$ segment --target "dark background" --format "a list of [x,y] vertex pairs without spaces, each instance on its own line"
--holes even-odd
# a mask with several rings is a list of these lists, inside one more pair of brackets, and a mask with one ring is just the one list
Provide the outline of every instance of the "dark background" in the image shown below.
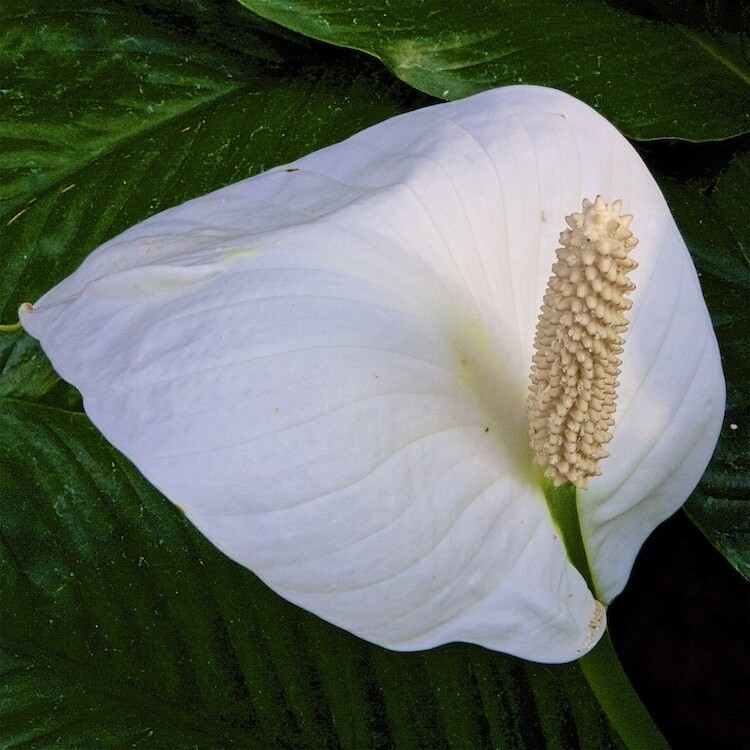
[[626,671],[657,724],[675,750],[702,748],[709,750],[745,750],[750,747],[750,601],[747,582],[722,558],[681,510],[656,530],[641,550],[628,586],[609,608],[608,620],[615,647]]

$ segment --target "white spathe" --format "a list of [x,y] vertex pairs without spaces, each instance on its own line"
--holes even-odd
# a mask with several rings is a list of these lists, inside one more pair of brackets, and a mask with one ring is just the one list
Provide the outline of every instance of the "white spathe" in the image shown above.
[[81,390],[90,419],[218,548],[259,575],[281,595],[368,640],[395,649],[422,649],[457,639],[543,662],[571,661],[593,646],[605,626],[602,610],[570,562],[548,511],[527,438],[526,400],[537,315],[566,215],[580,210],[583,197],[622,201],[639,244],[633,254],[637,262],[611,454],[580,498],[582,530],[598,592],[605,604],[621,591],[644,538],[683,503],[698,481],[717,441],[724,408],[724,385],[717,345],[691,260],[656,183],[627,141],[591,108],[558,91],[518,85],[402,115],[309,156],[159,214],[103,245],[72,275],[20,314],[25,329],[40,340],[59,373]]

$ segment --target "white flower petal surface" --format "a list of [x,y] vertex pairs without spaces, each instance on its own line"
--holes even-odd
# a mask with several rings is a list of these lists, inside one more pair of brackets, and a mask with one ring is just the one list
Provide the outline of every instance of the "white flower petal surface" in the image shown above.
[[396,117],[325,150],[157,215],[102,246],[73,274],[21,315],[25,328],[39,339],[60,374],[80,389],[91,421],[225,553],[254,571],[281,595],[368,640],[396,649],[419,649],[459,639],[546,663],[575,659],[593,645],[604,628],[601,608],[569,561],[546,507],[538,471],[530,462],[525,411],[535,323],[565,215],[580,209],[582,198],[622,199],[640,245],[619,404],[610,457],[580,499],[583,529],[595,577],[606,600],[620,592],[644,537],[685,500],[711,456],[723,410],[723,383],[716,345],[692,264],[656,185],[629,144],[593,110],[560,92],[533,87],[510,87]]

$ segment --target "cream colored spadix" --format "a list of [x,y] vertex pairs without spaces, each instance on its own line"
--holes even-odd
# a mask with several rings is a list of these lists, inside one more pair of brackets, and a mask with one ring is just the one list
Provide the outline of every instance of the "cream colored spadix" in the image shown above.
[[569,561],[544,499],[541,473],[528,442],[527,402],[537,317],[555,256],[561,223],[589,197],[620,199],[639,240],[632,292],[608,456],[579,497],[582,532],[599,597],[605,605],[622,589],[643,539],[685,500],[708,463],[721,424],[724,388],[717,347],[690,257],[654,181],[630,145],[592,109],[560,92],[532,87],[510,87],[396,117],[327,149],[155,216],[103,245],[70,277],[20,314],[25,328],[39,339],[60,374],[81,390],[89,417],[222,551],[254,571],[281,595],[368,640],[396,649],[419,649],[459,639],[540,661],[570,661],[594,645],[604,626],[603,610]]
[[607,205],[599,195],[594,202],[583,199],[583,212],[566,217],[569,228],[560,235],[560,244],[544,298],[535,338],[529,404],[530,433],[537,462],[557,486],[568,480],[581,489],[588,489],[588,477],[600,475],[599,461],[609,455],[603,445],[611,440],[621,354],[628,323],[624,313],[633,305],[625,295],[633,292],[634,286],[628,275],[638,264],[628,255],[638,242],[628,228],[633,216],[620,216],[621,200]]

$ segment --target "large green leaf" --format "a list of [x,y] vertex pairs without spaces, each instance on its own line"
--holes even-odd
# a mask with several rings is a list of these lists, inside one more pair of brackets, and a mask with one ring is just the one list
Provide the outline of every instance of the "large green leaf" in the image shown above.
[[[0,333],[0,631],[0,745],[10,748],[87,747],[296,748],[617,748],[623,746],[594,697],[579,666],[542,667],[469,646],[451,646],[420,654],[393,654],[365,643],[280,600],[254,577],[219,554],[96,432],[80,409],[77,393],[57,379],[36,344],[20,332]],[[249,20],[235,4],[162,0],[127,2],[29,0],[1,11],[0,66],[11,87],[11,110],[0,131],[0,185],[5,186],[0,224],[0,307],[8,323],[21,300],[33,299],[72,270],[94,246],[154,212],[339,139],[371,123],[425,102],[365,58],[310,47]]]
[[650,20],[601,0],[582,0],[573,4],[556,0],[494,0],[472,8],[461,0],[398,0],[343,3],[338,0],[239,0],[246,7],[268,19],[316,39],[369,52],[383,61],[400,79],[436,97],[455,99],[492,87],[523,82],[558,87],[592,104],[629,136],[637,139],[678,138],[694,141],[722,139],[750,130],[750,67],[738,36],[713,36],[693,28]]

